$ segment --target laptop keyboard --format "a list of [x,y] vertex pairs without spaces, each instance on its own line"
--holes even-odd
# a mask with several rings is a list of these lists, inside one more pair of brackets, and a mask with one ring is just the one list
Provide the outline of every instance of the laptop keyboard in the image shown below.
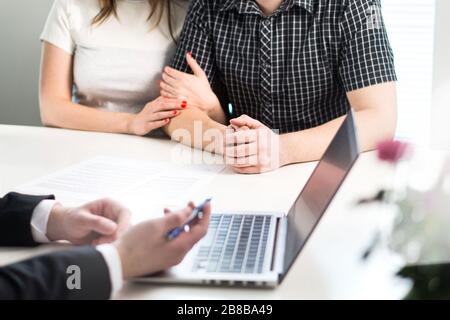
[[262,273],[270,227],[273,216],[255,215],[228,215],[212,215],[210,224],[207,235],[199,244],[199,250],[194,263],[194,272],[201,272],[248,273]]

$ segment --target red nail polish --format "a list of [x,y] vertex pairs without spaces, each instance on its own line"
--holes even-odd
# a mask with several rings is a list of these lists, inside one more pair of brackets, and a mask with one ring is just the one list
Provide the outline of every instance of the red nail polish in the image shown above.
[[182,101],[181,107],[184,109],[187,108],[187,101]]
[[192,52],[189,52],[186,54],[192,58]]

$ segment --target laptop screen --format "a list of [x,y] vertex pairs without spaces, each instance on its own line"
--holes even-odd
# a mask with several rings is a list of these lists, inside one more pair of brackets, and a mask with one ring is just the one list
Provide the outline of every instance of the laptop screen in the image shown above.
[[329,205],[357,158],[359,154],[358,145],[352,110],[350,111],[325,153],[322,159],[317,166],[299,196],[290,210],[288,216],[285,255],[281,279],[285,276]]

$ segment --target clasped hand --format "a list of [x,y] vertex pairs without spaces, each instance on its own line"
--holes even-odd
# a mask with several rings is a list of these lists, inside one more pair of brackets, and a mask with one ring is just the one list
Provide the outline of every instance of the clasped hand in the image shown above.
[[231,166],[236,172],[244,174],[256,174],[263,173],[275,170],[286,164],[281,151],[281,136],[277,134],[269,128],[260,122],[251,118],[246,115],[230,120],[230,125],[226,132],[224,151],[224,156],[227,164]]

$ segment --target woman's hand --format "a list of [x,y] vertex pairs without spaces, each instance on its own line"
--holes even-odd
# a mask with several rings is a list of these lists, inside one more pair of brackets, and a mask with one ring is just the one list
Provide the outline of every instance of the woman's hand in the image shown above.
[[178,238],[170,241],[166,239],[167,233],[174,228],[182,226],[188,219],[192,212],[195,204],[191,203],[184,209],[175,213],[165,210],[166,215],[162,218],[141,223],[132,228],[122,237],[115,244],[122,262],[123,275],[124,279],[142,276],[165,270],[180,263],[192,247],[207,233],[211,211],[210,204],[206,205],[204,209],[204,216],[195,225],[191,226],[190,231],[182,233]]
[[47,225],[47,238],[51,241],[57,241],[64,240],[76,245],[95,245],[105,243],[110,243],[116,240],[128,229],[131,215],[130,211],[115,201],[108,199],[103,199],[89,203],[77,208],[67,208],[57,204],[52,208]]
[[144,136],[151,132],[168,124],[171,119],[179,115],[183,109],[187,107],[186,101],[169,98],[160,97],[147,104],[141,112],[135,115],[131,115],[128,124],[128,133],[140,136]]
[[205,112],[211,116],[219,112],[223,113],[219,100],[211,88],[209,81],[205,73],[189,52],[186,56],[187,62],[193,72],[193,74],[184,73],[170,67],[166,67],[162,76],[162,80],[160,86],[161,92],[161,96],[169,98],[187,101],[190,106],[195,107]]

